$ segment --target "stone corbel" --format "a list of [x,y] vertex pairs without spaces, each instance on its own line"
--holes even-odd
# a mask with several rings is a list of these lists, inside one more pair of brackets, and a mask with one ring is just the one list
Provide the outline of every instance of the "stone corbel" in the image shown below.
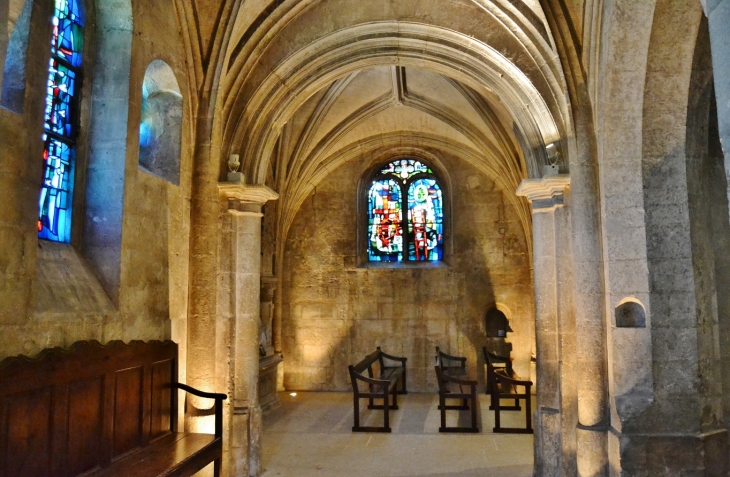
[[564,205],[564,198],[566,191],[570,186],[570,177],[567,175],[558,175],[536,179],[524,179],[516,191],[517,195],[528,199],[532,205],[533,211],[544,210],[550,210]]
[[280,196],[274,190],[264,185],[248,185],[238,182],[222,182],[218,184],[219,194],[223,200],[227,200],[229,212],[244,215],[254,215],[262,218],[261,207],[269,201],[277,200]]

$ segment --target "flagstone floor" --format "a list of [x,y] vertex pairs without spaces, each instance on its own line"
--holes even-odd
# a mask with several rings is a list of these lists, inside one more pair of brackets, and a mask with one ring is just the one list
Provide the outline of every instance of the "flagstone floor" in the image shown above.
[[[293,397],[286,393],[280,393],[281,406],[267,413],[264,418],[263,457],[264,477],[358,477],[362,476],[385,477],[531,477],[533,465],[533,436],[521,434],[493,434],[492,429],[494,424],[493,411],[489,411],[488,396],[480,395],[480,427],[483,431],[478,434],[440,434],[438,430],[440,419],[437,394],[412,394],[399,397],[400,409],[391,413],[392,434],[351,432],[353,408],[351,393],[299,393]],[[382,411],[364,409],[367,401],[361,400],[361,425],[382,425]],[[524,409],[520,412],[503,412],[503,426],[524,426]],[[447,425],[466,424],[470,418],[469,411],[449,411]]]

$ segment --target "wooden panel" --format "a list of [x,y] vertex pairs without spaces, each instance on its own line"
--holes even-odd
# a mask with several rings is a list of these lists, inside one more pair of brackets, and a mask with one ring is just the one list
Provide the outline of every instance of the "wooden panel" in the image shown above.
[[140,446],[142,442],[142,431],[143,369],[141,366],[116,372],[113,447],[113,457],[117,457]]
[[[117,341],[105,345],[92,341],[76,342],[68,349],[56,348],[45,350],[33,359],[21,356],[0,360],[0,477],[43,476],[63,477],[78,475],[95,466],[107,467],[113,458],[146,444],[151,434],[153,412],[150,408],[155,393],[170,392],[162,389],[163,375],[176,382],[176,362],[177,346],[172,342],[132,342],[128,344]],[[170,417],[155,417],[155,434],[169,426]],[[171,406],[166,403],[156,406],[158,414]],[[153,377],[153,368],[158,362],[157,377]]]
[[52,388],[47,387],[33,392],[7,396],[3,402],[2,409],[3,438],[2,459],[0,466],[4,471],[4,477],[22,476],[27,477],[44,477],[50,475],[52,460],[51,446],[52,438]]
[[172,360],[168,360],[152,364],[151,411],[151,423],[150,438],[153,439],[163,435],[171,431],[171,420],[172,396],[171,383],[173,379],[173,364]]
[[69,386],[67,457],[67,475],[73,476],[89,470],[101,465],[101,448],[103,424],[103,415],[102,411],[104,395],[103,384],[103,375],[93,378],[72,383]]

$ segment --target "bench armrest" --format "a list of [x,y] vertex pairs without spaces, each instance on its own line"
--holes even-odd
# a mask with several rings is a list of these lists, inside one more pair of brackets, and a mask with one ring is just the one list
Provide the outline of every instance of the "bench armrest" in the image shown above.
[[226,394],[216,393],[212,393],[204,392],[192,387],[185,384],[179,383],[175,383],[172,385],[176,388],[181,389],[189,393],[202,398],[208,398],[218,400],[226,400],[228,396]]
[[447,374],[442,374],[444,381],[467,386],[476,386],[477,382],[477,381],[465,379],[462,379],[451,376]]
[[468,359],[465,357],[453,356],[448,354],[441,351],[437,348],[438,357],[443,358],[450,361],[456,361],[461,362],[463,367]]
[[222,438],[223,426],[223,410],[222,401],[226,400],[228,396],[225,394],[204,392],[182,383],[173,383],[173,387],[182,390],[199,397],[203,398],[214,399],[215,401],[214,405],[215,419],[215,438]]
[[503,382],[517,386],[524,386],[529,387],[533,386],[533,382],[529,380],[520,380],[509,377],[502,373],[495,373],[495,375],[500,382]]
[[384,380],[366,377],[356,373],[355,372],[354,377],[358,380],[360,380],[372,385],[386,385],[386,386],[390,384],[390,380]]
[[402,363],[404,367],[407,360],[407,358],[405,357],[397,357],[386,353],[381,350],[378,346],[377,349],[380,353],[382,357],[395,361],[398,361]]

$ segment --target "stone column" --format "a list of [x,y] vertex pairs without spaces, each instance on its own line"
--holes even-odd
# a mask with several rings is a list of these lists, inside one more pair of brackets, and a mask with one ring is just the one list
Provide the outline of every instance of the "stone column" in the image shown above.
[[570,221],[569,211],[565,206],[565,197],[571,181],[568,176],[553,176],[540,179],[523,181],[517,191],[517,195],[525,197],[531,202],[533,214],[533,242],[536,336],[537,376],[537,402],[535,422],[535,475],[547,476],[576,475],[575,461],[575,435],[577,419],[577,401],[575,359],[575,318],[572,295],[572,267]]
[[221,183],[219,187],[220,195],[227,208],[221,246],[221,272],[220,294],[227,295],[220,300],[230,303],[228,329],[219,329],[221,345],[227,342],[229,348],[228,375],[230,398],[227,419],[227,475],[240,477],[259,476],[260,470],[261,409],[258,397],[260,324],[261,231],[262,205],[268,201],[277,199],[278,195],[266,186],[247,186],[241,183]]

